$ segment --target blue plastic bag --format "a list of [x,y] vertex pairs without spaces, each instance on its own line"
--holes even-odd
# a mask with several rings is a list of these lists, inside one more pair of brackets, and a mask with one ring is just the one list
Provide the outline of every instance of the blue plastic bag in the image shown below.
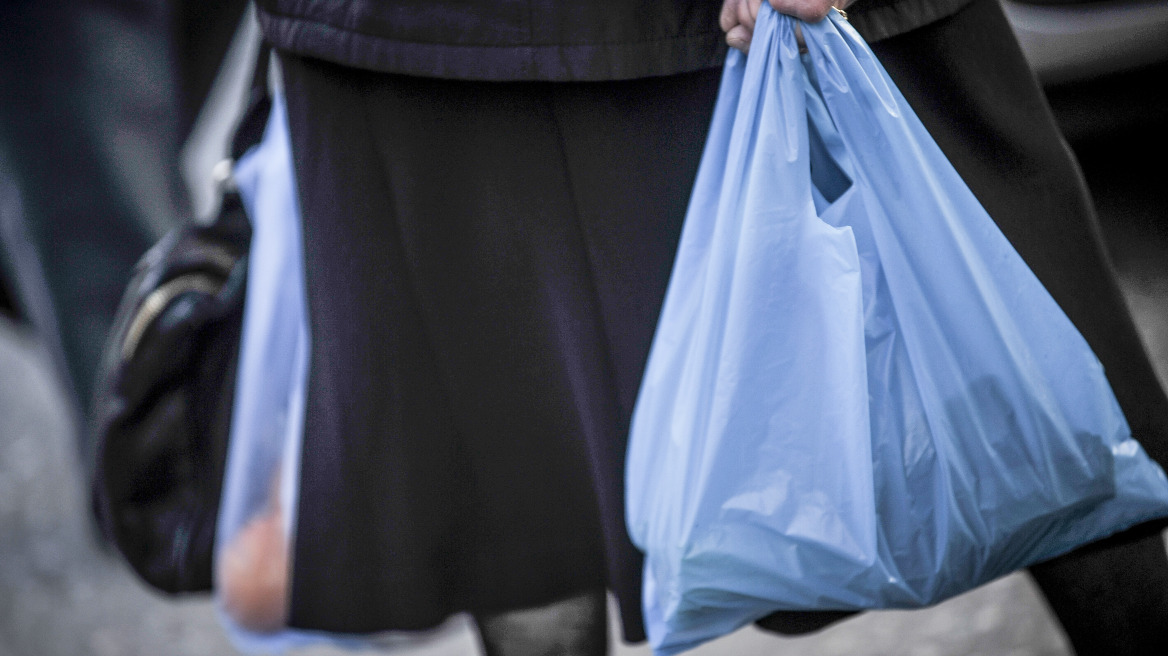
[[649,637],[656,654],[675,654],[778,610],[847,610],[925,606],[1150,518],[1168,514],[1168,479],[1135,442],[1094,354],[948,163],[861,38],[839,15],[802,27],[809,53],[799,55],[791,20],[763,5],[748,58],[731,51],[662,314],[634,416],[627,468],[627,516],[633,541],[646,552],[644,606]]
[[[277,94],[263,140],[240,159],[233,173],[246,211],[253,224],[242,337],[229,448],[216,539],[216,592],[222,622],[236,646],[248,652],[274,652],[323,640],[327,637],[283,629],[275,620],[261,630],[240,621],[223,597],[233,582],[224,580],[244,569],[246,575],[279,562],[282,570],[268,573],[283,576],[283,599],[272,601],[286,607],[296,509],[299,463],[310,342],[304,293],[300,220],[283,98]],[[263,539],[264,553],[253,553],[237,568],[228,563],[240,560],[235,554],[241,534],[269,528],[278,532]],[[280,585],[248,587],[257,593],[279,591]],[[261,566],[251,561],[262,558]]]

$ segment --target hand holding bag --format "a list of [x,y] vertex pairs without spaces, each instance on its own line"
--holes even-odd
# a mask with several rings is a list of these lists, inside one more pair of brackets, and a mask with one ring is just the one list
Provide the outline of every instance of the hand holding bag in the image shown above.
[[852,610],[927,606],[1015,570],[1168,512],[1168,480],[1133,438],[1094,354],[954,171],[860,37],[838,14],[802,27],[809,53],[800,56],[790,19],[763,5],[748,58],[731,51],[662,314],[633,420],[627,470],[627,516],[633,541],[646,552],[644,604],[650,640],[657,654],[675,654],[778,610]]

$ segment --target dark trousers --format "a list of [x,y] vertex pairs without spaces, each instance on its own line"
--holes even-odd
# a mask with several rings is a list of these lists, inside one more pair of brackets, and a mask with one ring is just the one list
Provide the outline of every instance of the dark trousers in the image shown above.
[[[18,311],[39,333],[60,369],[74,413],[87,413],[100,354],[114,314],[135,262],[166,230],[191,217],[179,171],[179,149],[202,104],[242,13],[244,0],[131,0],[6,0],[0,3],[0,275]],[[79,447],[87,473],[92,469],[92,443],[82,429]]]

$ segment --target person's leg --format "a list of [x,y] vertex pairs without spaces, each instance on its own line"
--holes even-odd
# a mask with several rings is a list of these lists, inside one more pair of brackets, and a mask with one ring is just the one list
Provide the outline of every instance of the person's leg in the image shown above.
[[[0,187],[0,259],[24,318],[36,328],[61,370],[72,412],[88,413],[102,348],[120,299],[137,260],[158,238],[190,214],[177,163],[181,137],[173,120],[173,77],[167,65],[166,1],[133,2],[133,11],[113,1],[0,2]],[[79,451],[86,475],[92,475],[94,444],[84,422],[77,432]]]
[[608,649],[606,602],[605,590],[596,590],[539,607],[495,613],[479,613],[474,616],[486,656],[604,656]]
[[1168,567],[1164,567],[1165,545],[1158,531],[1148,531],[1144,536],[1123,534],[1080,549],[1058,558],[1033,566],[1030,570],[1052,610],[1059,618],[1078,656],[1133,654],[1168,655]]
[[[1077,164],[1064,140],[998,4],[992,0],[979,0],[953,16],[905,34],[872,44],[873,50],[931,134],[991,216],[1098,355],[1136,438],[1155,460],[1168,463],[1168,405],[1120,291],[1104,247],[1090,196]],[[1168,560],[1159,531],[1145,526],[1030,569],[1079,654],[1167,653],[1146,651],[1168,639]]]

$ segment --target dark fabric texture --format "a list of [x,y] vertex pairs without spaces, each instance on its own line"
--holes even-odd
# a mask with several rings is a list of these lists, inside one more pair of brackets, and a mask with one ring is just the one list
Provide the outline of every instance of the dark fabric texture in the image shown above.
[[430,627],[458,609],[479,614],[530,607],[607,585],[620,599],[626,639],[643,640],[639,609],[641,559],[627,537],[623,516],[623,459],[632,406],[652,336],[720,77],[718,70],[636,81],[568,84],[451,82],[363,72],[285,55],[285,83],[304,221],[308,295],[313,342],[291,611],[293,626],[351,632]]
[[570,2],[563,0],[509,0],[485,3],[462,0],[351,0],[345,3],[325,0],[260,0],[258,16],[266,38],[279,49],[364,69],[428,77],[479,80],[544,80],[565,81],[612,80],[667,75],[720,66],[727,51],[718,22],[721,3],[716,0],[608,0],[600,2]]
[[1085,547],[1058,558],[1031,567],[1030,572],[1052,610],[1059,619],[1077,656],[1154,656],[1168,653],[1168,568],[1165,564],[1164,540],[1160,531],[1140,528]]
[[[721,0],[566,2],[554,0],[513,0],[483,4],[457,0],[352,0],[342,3],[319,0],[258,0],[259,19],[267,39],[279,49],[363,69],[428,77],[479,80],[534,80],[557,81],[615,80],[667,75],[720,66],[725,54],[724,36],[718,25]],[[854,26],[871,42],[901,34],[949,15],[968,4],[971,0],[859,0],[848,10]]]
[[974,0],[854,0],[854,4],[847,8],[848,19],[860,34],[870,43],[903,34],[951,15]]

